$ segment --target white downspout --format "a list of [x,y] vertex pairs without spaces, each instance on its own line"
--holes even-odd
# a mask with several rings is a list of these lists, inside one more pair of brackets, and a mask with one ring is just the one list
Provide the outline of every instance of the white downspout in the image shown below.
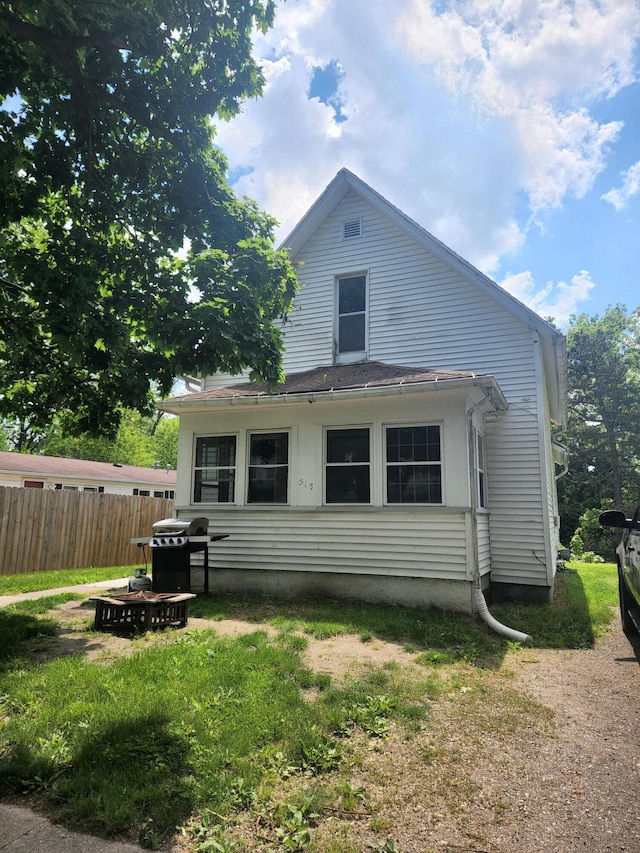
[[491,629],[500,634],[515,642],[526,643],[532,641],[532,637],[527,634],[508,627],[496,620],[490,613],[482,591],[479,586],[474,586],[474,604],[478,613]]
[[481,582],[477,536],[477,525],[478,509],[477,500],[475,446],[473,430],[473,413],[485,402],[485,398],[467,409],[467,425],[469,454],[469,463],[472,528],[473,554],[473,604],[475,611],[493,631],[515,642],[525,643],[532,641],[532,636],[506,626],[493,617],[489,611],[481,586]]

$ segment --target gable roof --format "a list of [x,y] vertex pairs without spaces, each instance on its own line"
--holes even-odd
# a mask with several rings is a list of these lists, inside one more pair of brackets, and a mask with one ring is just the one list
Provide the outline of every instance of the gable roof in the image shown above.
[[67,458],[4,451],[0,453],[0,473],[17,473],[28,476],[58,476],[114,482],[137,483],[146,483],[150,485],[175,486],[176,480],[176,470],[167,471],[163,468],[159,469]]
[[497,409],[507,408],[507,404],[494,377],[486,374],[477,374],[468,371],[432,370],[427,368],[401,366],[379,362],[364,362],[355,364],[325,366],[290,374],[270,392],[268,385],[251,382],[246,382],[195,393],[162,401],[159,406],[163,411],[177,412],[184,408],[194,409],[204,406],[244,401],[274,403],[286,400],[333,398],[337,395],[357,397],[375,393],[379,394],[439,389],[474,386],[483,388],[493,407]]
[[552,419],[561,424],[566,421],[566,340],[562,333],[414,221],[350,171],[343,167],[279,247],[287,249],[294,260],[324,221],[340,203],[349,191],[354,191],[406,234],[509,312],[529,329],[539,334],[543,349],[543,361],[545,369]]

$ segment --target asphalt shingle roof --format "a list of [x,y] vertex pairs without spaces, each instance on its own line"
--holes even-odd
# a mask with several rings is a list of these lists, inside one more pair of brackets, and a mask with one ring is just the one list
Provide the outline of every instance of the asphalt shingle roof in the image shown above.
[[454,379],[472,379],[479,375],[468,371],[442,370],[433,370],[428,368],[400,366],[375,361],[348,365],[333,365],[290,374],[270,392],[267,385],[251,382],[245,382],[219,388],[194,393],[165,401],[169,403],[179,400],[187,400],[192,401],[241,397],[314,393],[341,390],[355,390],[369,388],[432,382],[444,382]]
[[0,455],[0,472],[6,472],[37,475],[54,475],[105,480],[122,482],[147,483],[151,485],[176,485],[176,470],[167,471],[163,468],[159,469],[75,459],[2,451]]

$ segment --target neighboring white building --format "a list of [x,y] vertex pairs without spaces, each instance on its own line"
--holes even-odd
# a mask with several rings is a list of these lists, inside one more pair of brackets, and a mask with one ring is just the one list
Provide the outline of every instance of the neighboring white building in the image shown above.
[[177,472],[160,468],[147,468],[139,466],[121,465],[84,460],[10,452],[0,452],[0,486],[4,486],[98,492],[103,493],[149,496],[174,499]]
[[342,169],[283,244],[300,267],[300,292],[284,329],[286,382],[271,393],[241,377],[207,376],[202,391],[165,401],[160,409],[181,416],[176,511],[182,517],[208,516],[211,532],[229,533],[229,538],[216,543],[211,588],[336,595],[473,611],[473,587],[490,588],[494,597],[541,601],[550,599],[555,573],[559,524],[555,480],[556,464],[565,464],[561,449],[551,442],[551,422],[564,423],[566,351],[563,335],[428,233],[351,173]]

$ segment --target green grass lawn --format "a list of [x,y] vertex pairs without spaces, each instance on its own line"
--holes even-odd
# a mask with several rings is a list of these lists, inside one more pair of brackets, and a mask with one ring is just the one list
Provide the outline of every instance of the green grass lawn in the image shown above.
[[[334,812],[359,801],[346,769],[358,767],[362,738],[381,742],[391,726],[405,728],[408,737],[428,725],[429,709],[449,682],[466,693],[512,650],[514,645],[469,616],[426,610],[338,602],[282,601],[214,595],[193,600],[191,613],[213,619],[242,618],[255,622],[255,633],[228,640],[210,630],[166,631],[159,645],[132,637],[131,654],[108,661],[90,662],[81,655],[69,657],[41,656],[56,629],[55,607],[69,596],[13,605],[0,610],[0,791],[5,798],[28,794],[68,826],[102,835],[134,838],[153,849],[181,825],[192,836],[192,850],[228,853],[236,847],[225,840],[225,828],[245,813],[260,813],[272,850],[301,850],[311,842],[310,830],[328,785],[308,781],[336,778],[346,799],[331,799]],[[609,626],[617,596],[617,578],[613,565],[574,564],[558,578],[556,602],[548,606],[504,606],[491,608],[501,622],[532,634],[536,647],[586,648]],[[391,664],[337,684],[305,667],[302,656],[309,637],[323,638],[349,633],[366,643],[381,639],[401,643],[419,665],[408,674]],[[282,797],[278,807],[266,806],[291,779],[300,779],[297,799]],[[90,572],[55,574],[62,585],[98,579]],[[30,576],[31,589],[53,587],[53,572],[40,579]],[[9,579],[1,578],[0,594],[6,593]],[[120,569],[104,577],[126,576],[127,570]],[[268,635],[265,625],[278,629]]]
[[0,596],[52,589],[79,584],[90,583],[113,579],[128,577],[135,571],[132,567],[113,567],[73,569],[39,572],[23,573],[12,575],[0,575]]

